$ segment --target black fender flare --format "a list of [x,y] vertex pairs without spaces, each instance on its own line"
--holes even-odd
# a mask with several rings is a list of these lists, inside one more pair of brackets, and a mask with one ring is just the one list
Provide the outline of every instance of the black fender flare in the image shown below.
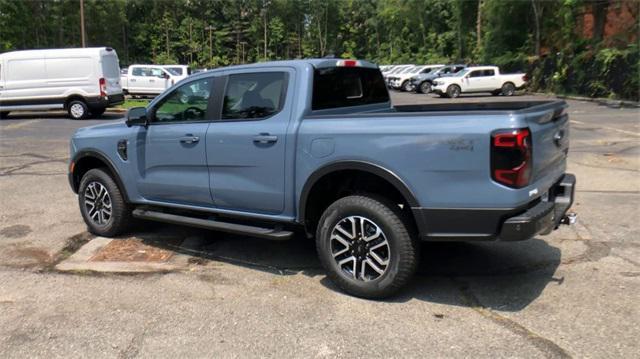
[[[121,179],[120,174],[110,158],[97,150],[93,150],[82,150],[76,153],[72,159],[72,163],[74,163],[74,166],[83,159],[89,157],[97,159],[106,164],[106,165],[114,177],[114,180],[118,186],[126,201],[130,202],[128,194],[126,188],[123,183]],[[78,193],[78,189],[80,184],[81,178],[76,178],[73,172],[69,172],[69,181],[72,189],[74,193]]]
[[342,161],[332,162],[321,167],[313,172],[308,178],[301,192],[298,208],[298,223],[305,223],[307,201],[311,190],[318,181],[326,175],[335,172],[343,170],[357,170],[370,173],[378,176],[390,183],[398,190],[410,207],[419,207],[419,203],[414,195],[405,182],[393,172],[383,167],[373,163],[365,161],[348,160]]

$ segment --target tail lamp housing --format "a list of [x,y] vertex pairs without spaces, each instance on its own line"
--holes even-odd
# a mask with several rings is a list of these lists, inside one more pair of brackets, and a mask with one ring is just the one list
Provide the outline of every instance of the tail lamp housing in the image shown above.
[[100,97],[106,97],[107,95],[107,91],[106,82],[105,78],[100,78],[99,81]]
[[493,133],[491,137],[491,175],[493,180],[508,187],[517,188],[525,187],[530,183],[532,172],[532,144],[530,131],[526,128],[516,129],[500,130]]

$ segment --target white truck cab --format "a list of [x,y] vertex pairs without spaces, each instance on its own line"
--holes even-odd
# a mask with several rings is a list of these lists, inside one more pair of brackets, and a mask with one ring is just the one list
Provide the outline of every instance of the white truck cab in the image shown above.
[[172,76],[170,72],[161,65],[141,65],[137,64],[129,66],[127,74],[121,76],[122,87],[126,93],[134,95],[152,95],[154,96],[159,94],[180,80],[176,77]]
[[116,51],[108,47],[80,48],[37,50],[16,51],[0,54],[0,117],[5,117],[12,111],[30,111],[64,109],[72,119],[84,119],[90,115],[99,116],[110,106],[123,103],[124,97],[120,82],[120,74],[119,63]]

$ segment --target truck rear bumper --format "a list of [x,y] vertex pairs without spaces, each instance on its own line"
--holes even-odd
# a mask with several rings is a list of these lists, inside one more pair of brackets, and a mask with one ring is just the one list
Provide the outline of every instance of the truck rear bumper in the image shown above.
[[573,203],[576,179],[573,174],[565,174],[555,185],[550,188],[547,199],[539,199],[522,207],[511,209],[492,209],[488,208],[460,209],[446,209],[412,208],[420,234],[421,239],[427,241],[517,241],[529,239],[538,234],[547,234],[558,227]]

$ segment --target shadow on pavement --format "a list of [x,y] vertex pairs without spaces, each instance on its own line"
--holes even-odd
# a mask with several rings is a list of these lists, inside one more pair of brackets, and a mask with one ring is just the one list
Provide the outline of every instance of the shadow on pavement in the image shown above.
[[[550,282],[561,284],[563,279],[555,279],[553,275],[561,260],[560,250],[537,238],[528,241],[507,243],[423,243],[420,266],[414,279],[407,288],[387,302],[404,302],[415,299],[450,305],[484,307],[506,311],[519,311],[535,300]],[[135,233],[136,237],[143,239],[146,244],[172,250],[176,252],[192,256],[194,264],[201,260],[214,260],[280,275],[302,274],[312,277],[325,275],[316,254],[314,241],[299,235],[292,240],[280,242],[170,225],[156,224],[152,233]],[[324,286],[332,290],[339,291],[327,277],[320,280]],[[179,245],[172,244],[176,236],[187,239]]]

